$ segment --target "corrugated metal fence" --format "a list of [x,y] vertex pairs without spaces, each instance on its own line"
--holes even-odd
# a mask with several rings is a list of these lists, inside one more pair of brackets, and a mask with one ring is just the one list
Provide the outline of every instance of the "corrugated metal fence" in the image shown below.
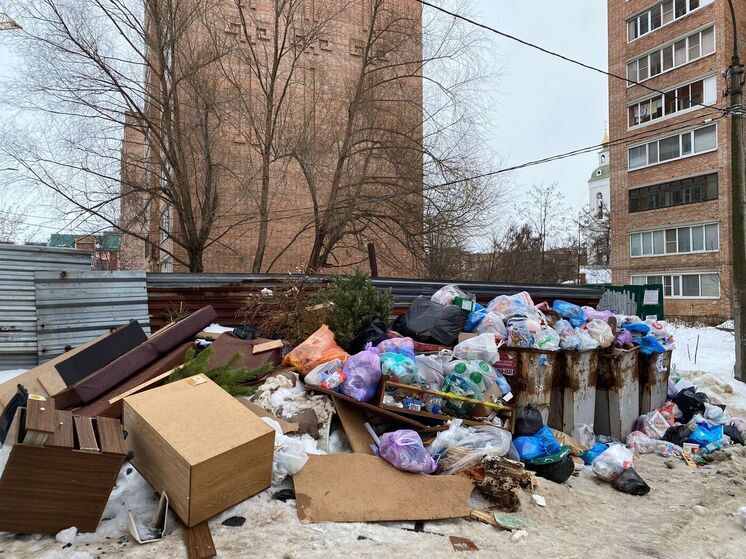
[[36,271],[47,270],[85,271],[91,269],[91,256],[89,252],[77,250],[24,245],[0,245],[0,369],[27,368],[37,364],[37,317],[36,313],[34,275]]
[[107,331],[112,327],[125,324],[131,320],[137,320],[149,335],[148,299],[144,272],[106,271],[89,271],[85,272],[39,272],[35,273],[38,347],[38,362],[42,363],[63,352],[66,345],[74,347]]

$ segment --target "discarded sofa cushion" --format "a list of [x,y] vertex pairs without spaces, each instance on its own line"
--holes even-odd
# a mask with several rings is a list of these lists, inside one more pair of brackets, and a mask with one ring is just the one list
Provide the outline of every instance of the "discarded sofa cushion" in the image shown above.
[[393,329],[399,333],[424,343],[431,343],[452,346],[458,342],[458,336],[463,330],[468,319],[468,312],[455,305],[440,305],[420,296],[415,299],[409,309],[394,321]]
[[612,481],[612,487],[624,493],[637,496],[642,496],[647,494],[650,492],[650,488],[646,482],[640,477],[633,467],[629,467],[622,471],[622,472],[617,478]]
[[211,346],[212,351],[207,362],[212,369],[226,364],[237,354],[241,355],[235,366],[239,368],[244,368],[250,370],[255,369],[267,363],[278,365],[282,358],[282,348],[280,347],[254,354],[254,346],[272,341],[264,338],[242,339],[233,333],[228,332],[220,335]]
[[55,404],[58,409],[67,409],[81,406],[94,400],[118,385],[144,367],[148,365],[186,340],[191,338],[215,320],[217,316],[212,306],[207,306],[179,321],[168,325],[154,334],[151,338],[94,373],[85,378],[73,386],[55,396]]

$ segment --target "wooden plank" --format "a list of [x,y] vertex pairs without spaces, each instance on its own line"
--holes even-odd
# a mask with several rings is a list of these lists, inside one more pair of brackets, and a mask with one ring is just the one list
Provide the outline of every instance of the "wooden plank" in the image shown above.
[[46,442],[47,438],[55,432],[54,415],[54,403],[41,396],[30,394],[27,402],[24,443],[29,444],[42,445]]
[[252,349],[252,353],[256,354],[275,349],[283,348],[283,344],[282,340],[273,340],[270,341],[254,345]]
[[5,447],[10,447],[18,443],[19,432],[23,413],[25,408],[19,407],[16,411],[8,429],[5,440],[2,446]]
[[123,399],[128,396],[142,391],[164,379],[171,375],[175,369],[171,369],[143,383],[138,385],[123,393],[109,400],[109,404],[113,404]]
[[96,417],[96,423],[97,425],[101,451],[105,453],[126,454],[126,448],[123,436],[123,432],[121,422],[116,419],[104,417]]
[[70,449],[74,449],[73,420],[72,412],[66,411],[55,410],[55,433],[49,437],[45,446]]
[[343,400],[332,395],[332,399],[340,419],[340,421],[349,441],[353,452],[366,454],[375,455],[370,446],[373,441],[364,425],[367,421],[367,417],[364,411],[360,408],[355,407]]
[[208,522],[204,521],[196,525],[185,529],[185,542],[187,547],[188,559],[209,559],[217,555],[209,527]]
[[81,451],[92,452],[99,452],[99,447],[96,438],[91,418],[80,416],[75,416],[74,419],[75,426],[78,438],[79,448]]

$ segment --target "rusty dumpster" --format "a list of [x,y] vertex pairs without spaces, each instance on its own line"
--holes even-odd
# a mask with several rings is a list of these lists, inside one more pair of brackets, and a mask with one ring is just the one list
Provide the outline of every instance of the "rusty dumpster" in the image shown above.
[[596,383],[598,363],[598,350],[574,351],[563,351],[557,353],[552,385],[550,412],[548,423],[550,427],[571,434],[576,425],[583,424],[593,426],[595,419],[596,393]]
[[[526,348],[500,348],[501,359],[514,361],[514,374],[506,376],[515,397],[514,403],[519,407],[530,403],[540,410],[545,424],[549,418],[551,398],[552,378],[558,352]],[[498,368],[501,372],[505,373],[504,368]]]
[[609,435],[623,441],[633,429],[636,420],[640,412],[640,406],[638,370],[638,358],[639,348],[630,349],[612,348],[600,352],[598,360],[597,387],[595,412],[594,431],[598,434]]
[[640,354],[638,360],[638,371],[640,390],[640,413],[644,414],[655,409],[659,408],[664,405],[667,399],[668,382],[670,372],[672,353],[672,349],[660,354],[654,354],[648,355]]

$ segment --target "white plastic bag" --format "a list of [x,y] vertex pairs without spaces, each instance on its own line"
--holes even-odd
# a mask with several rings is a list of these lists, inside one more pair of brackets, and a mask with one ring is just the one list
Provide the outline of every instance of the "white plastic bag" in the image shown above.
[[517,315],[537,319],[541,318],[541,314],[536,308],[533,301],[528,292],[524,291],[510,296],[501,295],[492,300],[487,307],[488,311],[497,313],[504,320]]
[[275,443],[273,459],[272,485],[277,485],[283,481],[287,475],[293,475],[301,470],[308,460],[308,455],[302,440],[284,435],[278,422],[268,417],[262,417],[261,419],[275,430]]
[[343,364],[341,360],[337,359],[334,359],[326,363],[319,365],[306,375],[303,381],[308,384],[316,386],[321,386],[322,382],[328,378],[332,373],[342,368]]
[[502,340],[507,340],[507,330],[504,322],[502,318],[498,313],[489,311],[475,329],[474,332],[479,334],[490,333],[498,337]]
[[[512,438],[510,432],[500,428],[488,425],[482,426],[463,426],[460,418],[451,422],[448,431],[440,431],[428,449],[430,453],[439,463],[438,474],[454,474],[479,463],[487,455],[504,456],[509,452]],[[452,449],[454,454],[463,455],[453,460],[447,455]]]
[[457,296],[466,299],[467,295],[455,284],[449,284],[442,287],[431,296],[431,301],[443,305],[451,305]]
[[611,482],[625,470],[633,465],[633,451],[622,444],[617,443],[612,445],[595,459],[592,464],[592,469],[595,475],[604,480]]
[[538,335],[534,344],[534,348],[546,351],[557,351],[560,346],[560,336],[552,327],[542,324]]
[[592,425],[584,424],[576,424],[571,435],[578,443],[583,450],[591,449],[595,444],[595,436]]
[[587,323],[584,327],[588,332],[598,343],[599,347],[604,348],[610,347],[614,341],[614,335],[609,324],[601,320],[595,319]]
[[484,333],[466,340],[456,345],[453,350],[454,358],[461,360],[481,360],[491,364],[499,360],[499,355],[494,335],[490,333]]
[[599,345],[598,341],[593,338],[587,330],[581,329],[576,329],[576,332],[580,341],[579,348],[580,351],[597,349]]
[[438,389],[442,386],[446,374],[445,369],[446,365],[453,360],[453,352],[450,350],[441,350],[438,354],[430,355],[416,355],[415,358],[418,368],[418,372],[416,382],[420,384]]

